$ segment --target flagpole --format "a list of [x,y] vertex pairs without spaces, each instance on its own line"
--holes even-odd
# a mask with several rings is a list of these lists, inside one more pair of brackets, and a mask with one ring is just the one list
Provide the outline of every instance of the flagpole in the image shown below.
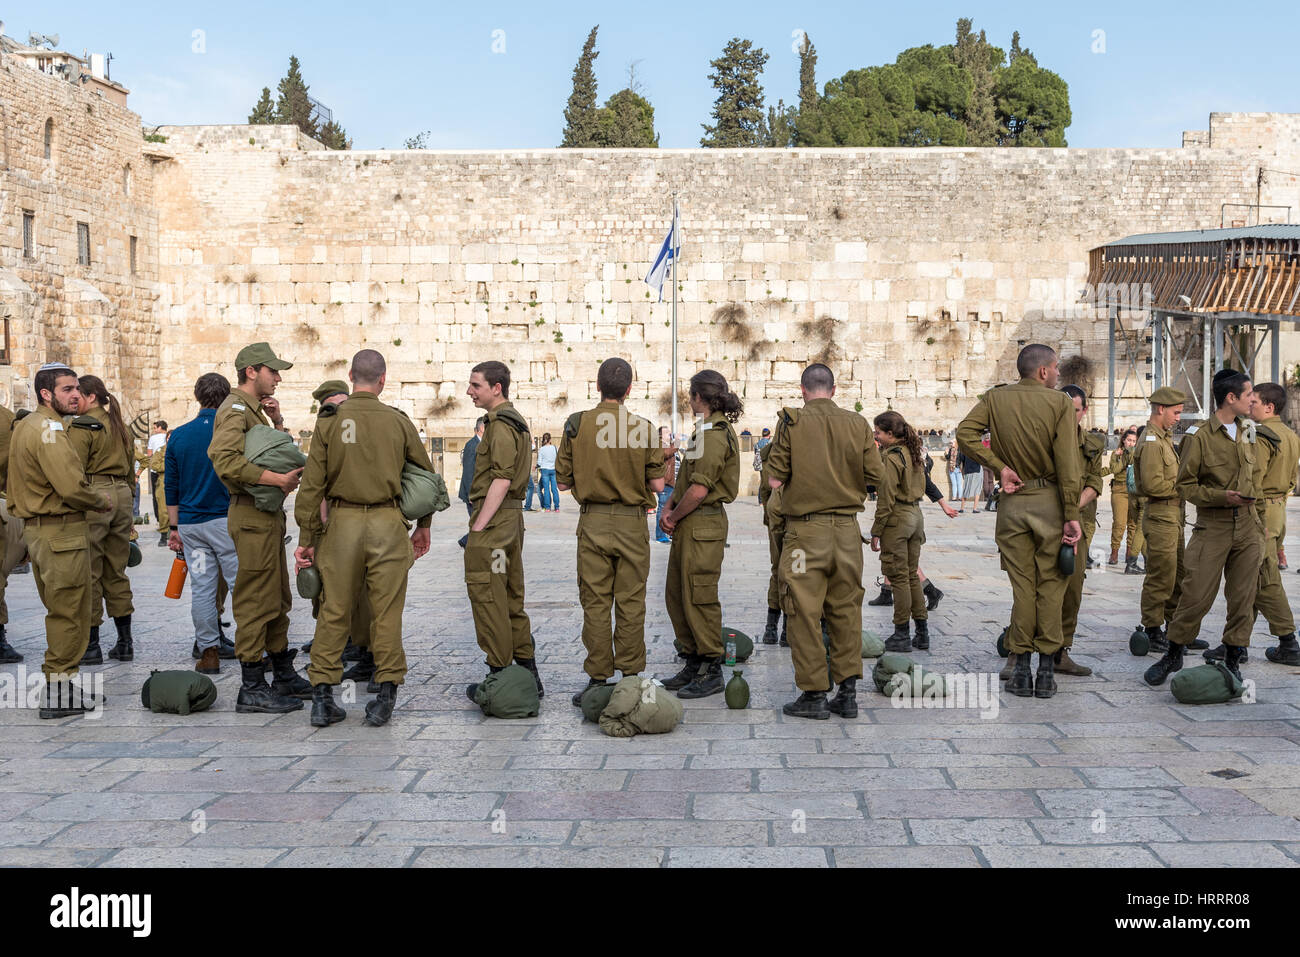
[[670,243],[672,274],[672,313],[671,317],[672,333],[671,374],[671,419],[673,436],[678,435],[678,342],[677,319],[677,263],[680,240],[678,233],[678,220],[677,197],[674,193],[672,217],[670,228],[672,236]]

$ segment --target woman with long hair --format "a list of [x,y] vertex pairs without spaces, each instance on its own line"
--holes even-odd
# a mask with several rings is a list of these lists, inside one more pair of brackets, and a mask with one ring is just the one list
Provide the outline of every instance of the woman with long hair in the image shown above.
[[113,503],[111,512],[87,512],[91,585],[91,624],[89,644],[80,664],[86,665],[103,663],[103,654],[98,641],[105,605],[116,626],[117,642],[107,654],[110,659],[133,661],[133,640],[131,630],[133,598],[126,568],[130,553],[133,512],[131,486],[133,475],[133,444],[124,422],[119,403],[96,375],[82,375],[79,380],[81,414],[71,421],[68,435],[78,453],[90,484],[109,495]]
[[551,439],[551,433],[543,433],[537,452],[537,464],[540,475],[540,490],[542,511],[559,512],[559,493],[556,480],[556,463],[558,451]]
[[698,423],[685,449],[669,507],[660,518],[660,527],[672,536],[667,572],[665,597],[668,612],[686,666],[663,685],[681,698],[699,698],[722,692],[722,617],[718,586],[729,524],[723,506],[735,500],[739,490],[739,441],[733,426],[744,409],[740,398],[730,390],[724,377],[714,370],[702,370],[690,379],[689,401]]
[[[920,549],[925,540],[924,525],[919,506],[926,487],[925,459],[919,435],[897,412],[889,411],[874,417],[875,437],[882,451],[884,474],[878,493],[872,531],[871,550],[881,552],[881,569],[893,585],[893,609],[894,635],[885,642],[890,652],[929,649],[928,614],[919,576]],[[911,637],[909,619],[915,622],[915,639]]]

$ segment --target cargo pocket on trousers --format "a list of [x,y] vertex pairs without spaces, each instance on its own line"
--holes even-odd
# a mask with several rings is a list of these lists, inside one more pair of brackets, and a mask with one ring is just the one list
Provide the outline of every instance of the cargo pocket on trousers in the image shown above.
[[52,538],[49,543],[51,551],[58,553],[64,553],[87,549],[88,546],[86,538],[82,536],[63,536],[56,538]]
[[725,540],[725,535],[722,528],[714,526],[705,525],[691,529],[691,538],[695,541],[703,542],[720,541]]
[[492,585],[492,572],[466,572],[465,578],[469,599],[474,603],[491,604],[494,600]]
[[240,524],[236,530],[235,542],[238,565],[241,571],[246,569],[250,572],[268,572],[275,566],[275,548],[280,542],[280,537],[276,529],[253,525]]
[[711,605],[719,603],[718,590],[719,574],[698,573],[690,575],[691,591],[691,603],[697,605]]

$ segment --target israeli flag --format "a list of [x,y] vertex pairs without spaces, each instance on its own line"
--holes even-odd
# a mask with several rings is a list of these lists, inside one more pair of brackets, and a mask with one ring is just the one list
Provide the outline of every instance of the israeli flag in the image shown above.
[[680,256],[679,221],[675,205],[672,227],[661,248],[656,259],[644,281],[656,291],[659,303],[663,301],[663,287],[670,275],[671,268],[674,258]]

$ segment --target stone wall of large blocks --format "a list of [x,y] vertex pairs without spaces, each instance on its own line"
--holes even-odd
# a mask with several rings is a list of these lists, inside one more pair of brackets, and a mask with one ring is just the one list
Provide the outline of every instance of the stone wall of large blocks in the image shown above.
[[[29,386],[36,368],[50,359],[70,363],[77,371],[98,373],[122,399],[129,416],[157,409],[159,331],[152,307],[157,288],[158,218],[149,159],[137,115],[60,78],[47,76],[0,54],[0,121],[3,155],[0,170],[0,310],[8,324],[7,365],[0,366],[0,401],[16,409],[35,405]],[[85,224],[89,242],[89,265],[79,265],[78,223]],[[24,215],[30,215],[31,256],[24,255]]]

